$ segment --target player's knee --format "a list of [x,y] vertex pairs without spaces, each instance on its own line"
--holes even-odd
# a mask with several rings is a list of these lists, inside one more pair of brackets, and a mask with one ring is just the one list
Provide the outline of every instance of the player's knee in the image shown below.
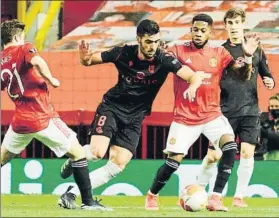
[[220,148],[218,147],[219,148],[214,148],[214,149],[210,147],[208,150],[206,159],[207,157],[207,161],[210,165],[210,163],[214,163],[218,162],[218,159],[219,161],[222,155],[222,152]]
[[217,151],[212,151],[214,152],[208,152],[207,155],[207,161],[210,165],[210,163],[214,163],[218,162],[219,158],[220,160],[221,155],[219,155],[218,156]]
[[182,161],[184,157],[184,154],[180,154],[171,152],[169,152],[168,157],[168,159],[173,160],[174,160],[180,164]]
[[68,156],[74,161],[81,160],[79,159],[85,158],[85,154],[84,150],[83,150],[81,145],[79,144],[77,140],[75,140],[72,144],[70,149],[67,153],[67,157]]
[[247,143],[242,143],[241,146],[241,151],[240,153],[242,158],[247,159],[254,157],[255,147],[254,145]]
[[99,149],[95,150],[91,150],[91,153],[94,158],[93,160],[98,160],[103,159],[103,158],[105,155],[107,153],[101,150],[97,150]]
[[90,145],[87,145],[86,150],[87,150],[86,155],[88,155],[88,157],[89,157],[91,161],[95,161],[98,160],[103,159],[103,158],[105,155],[107,150],[105,148],[104,150],[102,146],[95,146],[95,145],[91,143]]
[[215,156],[211,155],[207,155],[207,161],[209,164],[214,163],[216,163],[220,158],[217,159]]
[[254,151],[252,150],[247,149],[249,150],[242,149],[244,150],[241,150],[241,158],[248,159],[254,157]]

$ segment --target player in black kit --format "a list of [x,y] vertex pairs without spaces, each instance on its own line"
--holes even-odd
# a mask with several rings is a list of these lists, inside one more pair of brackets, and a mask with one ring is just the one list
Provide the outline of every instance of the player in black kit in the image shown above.
[[[81,63],[86,66],[104,63],[113,62],[119,73],[117,84],[104,95],[102,102],[97,108],[94,119],[91,126],[91,140],[90,145],[85,145],[84,148],[87,156],[87,160],[96,161],[103,158],[110,144],[109,159],[106,165],[90,173],[92,189],[96,188],[104,184],[123,171],[131,159],[137,147],[141,132],[141,127],[144,117],[151,113],[152,104],[159,90],[165,81],[169,72],[173,72],[183,79],[188,80],[191,84],[187,94],[189,100],[193,100],[197,89],[206,75],[202,72],[196,73],[186,66],[182,66],[180,62],[173,56],[159,49],[160,39],[160,29],[156,22],[149,20],[143,20],[137,27],[137,37],[138,45],[115,47],[108,51],[91,53],[89,50],[89,45],[84,42],[81,43],[79,50]],[[61,177],[66,178],[72,174],[70,161],[68,159],[61,168]],[[78,193],[78,189],[75,188],[70,190],[61,197],[66,200],[71,204]],[[70,200],[69,196],[74,196]]]
[[[240,163],[237,172],[238,178],[236,190],[233,201],[233,206],[238,207],[247,207],[247,204],[243,200],[253,172],[254,164],[254,151],[260,135],[260,125],[257,89],[257,78],[259,73],[264,84],[268,89],[273,89],[275,85],[274,81],[269,69],[267,60],[264,51],[259,47],[255,52],[253,56],[253,60],[252,64],[253,68],[249,80],[241,80],[232,73],[225,71],[223,74],[220,85],[221,87],[221,106],[223,114],[227,117],[234,131],[235,135],[239,137],[241,149],[240,153],[241,155]],[[241,43],[244,38],[244,30],[245,12],[239,8],[232,8],[225,13],[224,21],[229,38],[223,45],[240,65],[244,63],[244,55]],[[216,164],[217,160],[220,156],[220,151],[214,151],[210,145],[207,155],[204,159],[202,165],[202,169],[198,178],[200,184],[204,185],[208,183],[209,179],[216,171]]]

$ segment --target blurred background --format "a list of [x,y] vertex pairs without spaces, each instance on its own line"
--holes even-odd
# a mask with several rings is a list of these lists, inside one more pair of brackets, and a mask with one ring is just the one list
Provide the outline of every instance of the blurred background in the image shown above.
[[[82,145],[89,143],[88,128],[92,120],[97,106],[101,100],[104,93],[116,83],[118,73],[112,64],[105,64],[97,66],[85,67],[80,64],[77,52],[77,45],[80,40],[85,39],[90,41],[91,48],[108,48],[119,45],[136,43],[136,25],[143,19],[147,18],[157,21],[161,27],[162,39],[171,45],[175,43],[180,44],[190,40],[190,28],[192,17],[201,12],[206,13],[213,17],[214,27],[211,42],[216,45],[220,45],[228,38],[224,29],[223,18],[226,11],[232,7],[240,7],[246,10],[247,16],[246,22],[247,32],[256,33],[261,37],[261,45],[267,55],[269,64],[278,87],[271,91],[264,88],[260,79],[258,83],[259,101],[263,116],[268,117],[268,98],[279,91],[279,1],[69,1],[35,1],[23,0],[17,1],[1,0],[1,21],[16,18],[26,23],[26,40],[35,44],[41,54],[49,64],[52,74],[61,81],[61,86],[57,89],[51,89],[53,103],[64,121],[77,132],[79,140]],[[173,100],[173,79],[171,74],[158,94],[154,103],[152,116],[146,118],[142,127],[142,136],[134,159],[161,159],[165,158],[162,151],[165,145],[170,123],[172,119]],[[17,158],[36,158],[51,159],[56,158],[53,152],[35,140]],[[1,92],[1,138],[2,140],[12,118],[14,106],[5,92]],[[185,158],[187,159],[202,160],[207,150],[208,142],[204,137],[200,137]],[[263,159],[261,154],[259,159]]]

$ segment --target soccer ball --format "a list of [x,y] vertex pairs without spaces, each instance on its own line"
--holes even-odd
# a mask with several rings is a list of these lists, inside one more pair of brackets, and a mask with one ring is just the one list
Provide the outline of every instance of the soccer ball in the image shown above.
[[180,204],[183,209],[187,211],[195,212],[204,209],[207,204],[207,200],[208,198],[207,193],[203,187],[199,185],[195,184],[193,185],[189,185],[187,186],[181,191],[180,196]]

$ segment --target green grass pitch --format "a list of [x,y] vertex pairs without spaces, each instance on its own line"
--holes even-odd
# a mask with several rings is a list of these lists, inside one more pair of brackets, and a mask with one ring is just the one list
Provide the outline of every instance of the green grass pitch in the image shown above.
[[[114,212],[85,211],[78,209],[74,210],[70,210],[59,208],[56,204],[59,196],[51,195],[1,195],[1,213],[2,217],[279,217],[279,198],[274,199],[252,198],[246,200],[250,207],[242,209],[231,207],[232,198],[225,198],[224,202],[229,208],[229,212],[209,212],[205,210],[198,212],[186,212],[176,205],[177,197],[170,197],[160,196],[160,211],[144,211],[144,197],[112,196],[102,196],[102,203],[113,208]],[[77,202],[81,202],[79,198]]]

